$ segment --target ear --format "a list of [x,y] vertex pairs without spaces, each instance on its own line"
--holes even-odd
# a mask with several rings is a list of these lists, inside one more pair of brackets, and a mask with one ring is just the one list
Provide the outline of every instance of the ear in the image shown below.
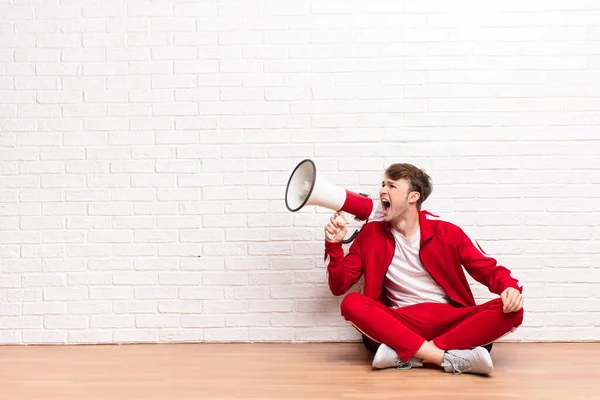
[[409,199],[408,199],[410,203],[415,203],[419,200],[420,196],[420,193],[415,191],[414,191],[409,194]]

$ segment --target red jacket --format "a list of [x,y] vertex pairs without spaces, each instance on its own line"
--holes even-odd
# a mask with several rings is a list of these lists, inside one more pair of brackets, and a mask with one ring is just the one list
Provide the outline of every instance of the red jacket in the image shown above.
[[[461,228],[449,222],[433,219],[438,217],[426,211],[420,211],[419,218],[421,237],[419,255],[424,267],[432,277],[444,290],[452,301],[463,306],[471,306],[476,305],[471,289],[464,273],[463,267],[474,279],[487,287],[493,293],[500,295],[505,288],[512,287],[522,292],[515,279],[510,275],[510,271],[497,263],[495,259],[485,255],[464,232]],[[344,256],[342,243],[325,242],[325,258],[331,257],[327,267],[329,287],[332,293],[337,296],[344,294],[364,275],[364,295],[386,305],[387,301],[383,288],[385,275],[394,255],[395,243],[390,224],[383,221],[373,221],[364,225],[350,247],[348,254]]]

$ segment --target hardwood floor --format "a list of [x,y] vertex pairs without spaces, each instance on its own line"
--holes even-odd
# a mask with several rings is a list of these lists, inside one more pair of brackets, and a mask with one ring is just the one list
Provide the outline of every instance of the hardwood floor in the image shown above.
[[496,370],[490,378],[467,374],[454,375],[430,368],[399,370],[371,370],[371,354],[358,343],[297,344],[257,344],[188,344],[0,347],[0,398],[14,400],[19,399],[104,400],[241,399],[441,399],[445,400],[464,399],[600,399],[600,343],[560,344],[518,343],[497,343],[492,352]]

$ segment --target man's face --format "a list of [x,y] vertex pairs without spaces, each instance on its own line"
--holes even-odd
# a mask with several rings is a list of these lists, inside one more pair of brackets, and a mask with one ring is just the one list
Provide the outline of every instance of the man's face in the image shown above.
[[386,176],[383,181],[380,191],[380,199],[383,212],[383,217],[386,222],[391,222],[405,215],[409,208],[409,206],[415,204],[419,196],[417,192],[410,192],[410,184],[406,179],[392,180]]

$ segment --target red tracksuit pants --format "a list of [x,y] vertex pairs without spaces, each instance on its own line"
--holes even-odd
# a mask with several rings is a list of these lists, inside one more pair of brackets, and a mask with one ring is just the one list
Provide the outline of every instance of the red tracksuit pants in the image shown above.
[[432,341],[441,350],[466,349],[486,345],[503,336],[522,323],[523,309],[517,312],[507,313],[502,312],[502,300],[498,298],[479,305],[467,307],[458,307],[448,304],[424,303],[393,309],[363,295],[354,292],[347,295],[341,303],[341,315],[362,333],[375,342],[384,343],[393,348],[403,361],[408,361],[418,350],[425,341]]

